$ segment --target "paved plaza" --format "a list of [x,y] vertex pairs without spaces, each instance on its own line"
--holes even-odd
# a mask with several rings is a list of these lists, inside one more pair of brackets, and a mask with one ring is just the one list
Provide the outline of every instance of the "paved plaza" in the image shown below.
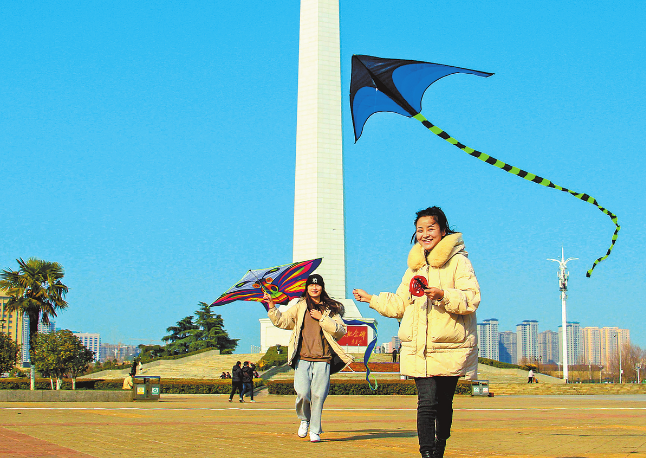
[[[418,457],[416,430],[416,396],[330,396],[324,410],[322,443],[313,444],[296,436],[298,423],[293,409],[294,397],[269,395],[261,392],[254,403],[229,403],[227,395],[163,395],[160,402],[108,403],[0,403],[0,457],[121,457],[125,456],[168,457],[184,456],[285,458],[292,455],[302,457]],[[646,395],[617,395],[613,396],[503,396],[491,398],[456,396],[453,433],[447,447],[446,457],[646,457]]]

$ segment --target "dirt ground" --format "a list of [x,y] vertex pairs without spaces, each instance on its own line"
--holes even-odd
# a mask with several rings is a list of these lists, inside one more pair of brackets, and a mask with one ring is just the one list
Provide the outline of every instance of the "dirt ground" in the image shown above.
[[[160,402],[108,403],[0,403],[0,457],[175,457],[179,456],[284,458],[294,455],[299,457],[419,457],[416,430],[416,396],[331,396],[325,403],[322,442],[314,444],[297,437],[298,422],[293,409],[294,397],[261,394],[256,397],[256,403],[229,403],[227,395],[162,395]],[[495,398],[455,396],[452,436],[447,445],[445,457],[646,457],[646,395],[616,395],[612,396],[501,396]]]

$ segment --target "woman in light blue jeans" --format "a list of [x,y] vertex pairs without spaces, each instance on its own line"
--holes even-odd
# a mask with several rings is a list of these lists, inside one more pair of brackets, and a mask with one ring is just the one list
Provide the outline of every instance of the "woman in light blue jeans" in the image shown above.
[[306,437],[309,429],[311,442],[319,442],[322,431],[321,422],[322,409],[330,388],[330,374],[338,372],[352,361],[352,357],[346,354],[337,342],[348,331],[342,319],[343,307],[341,303],[330,298],[325,291],[323,278],[317,274],[313,274],[306,280],[306,288],[298,302],[282,312],[276,307],[271,297],[267,293],[263,299],[268,305],[268,316],[275,326],[293,331],[288,345],[288,363],[295,369],[294,386],[297,395],[295,407],[300,422],[298,437]]

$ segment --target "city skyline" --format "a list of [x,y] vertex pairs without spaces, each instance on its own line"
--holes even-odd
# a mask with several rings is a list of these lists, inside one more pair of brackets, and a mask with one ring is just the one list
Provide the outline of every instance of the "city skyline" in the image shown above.
[[[539,322],[535,320],[525,320],[516,326],[516,331],[500,331],[497,318],[491,318],[478,323],[479,355],[481,357],[517,364],[522,361],[561,364],[563,352],[562,339],[562,327],[560,324],[557,331],[549,330],[539,331]],[[595,327],[581,327],[579,322],[573,321],[567,321],[568,345],[567,353],[569,366],[579,364],[607,365],[610,360],[617,354],[619,346],[624,346],[631,343],[630,330],[613,326]]]

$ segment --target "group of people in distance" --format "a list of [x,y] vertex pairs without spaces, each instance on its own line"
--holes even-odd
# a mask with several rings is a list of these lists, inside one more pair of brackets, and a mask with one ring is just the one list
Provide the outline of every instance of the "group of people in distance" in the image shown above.
[[237,361],[233,367],[231,373],[232,387],[229,399],[231,403],[234,395],[239,391],[239,402],[244,403],[244,395],[248,393],[250,396],[250,402],[254,402],[254,388],[253,379],[258,377],[255,364],[245,361],[241,368],[241,362]]
[[[408,267],[396,292],[373,295],[361,289],[354,289],[353,294],[356,301],[365,302],[382,315],[400,320],[398,336],[401,340],[400,359],[400,373],[414,379],[418,393],[417,428],[420,454],[424,458],[442,457],[450,434],[453,411],[452,407],[453,397],[459,377],[474,379],[477,373],[478,354],[475,312],[480,302],[480,289],[473,269],[468,257],[461,234],[452,230],[443,211],[438,207],[430,207],[415,213],[415,231],[411,240],[414,245],[408,254]],[[300,423],[297,432],[299,438],[309,436],[311,442],[319,442],[323,430],[321,424],[322,409],[330,387],[330,374],[337,372],[353,360],[336,341],[348,332],[342,318],[344,311],[341,303],[329,297],[326,292],[323,277],[314,273],[306,280],[306,288],[298,302],[282,313],[267,293],[262,300],[268,304],[268,316],[275,326],[292,331],[288,349],[288,363],[295,369],[294,387],[297,394],[295,406]]]

